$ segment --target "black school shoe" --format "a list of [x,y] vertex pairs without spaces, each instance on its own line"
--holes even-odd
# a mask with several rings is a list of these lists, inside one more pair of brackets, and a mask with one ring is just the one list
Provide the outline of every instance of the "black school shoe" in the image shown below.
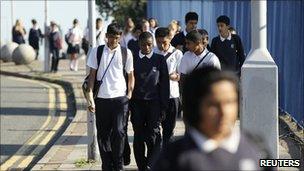
[[124,155],[124,166],[130,165],[131,159],[130,155]]

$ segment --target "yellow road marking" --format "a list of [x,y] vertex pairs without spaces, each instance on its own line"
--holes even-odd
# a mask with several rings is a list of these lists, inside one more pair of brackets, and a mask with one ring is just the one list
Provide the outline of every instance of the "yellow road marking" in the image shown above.
[[[34,141],[35,141],[38,139],[37,137],[41,131],[47,127],[51,120],[51,116],[50,113],[49,113],[46,120],[45,121],[38,131],[31,137],[27,140],[27,142],[14,154],[21,154],[26,150],[26,146],[27,144],[32,145]],[[48,88],[49,92],[48,91],[49,103],[49,107],[54,105],[54,101],[53,99],[55,98],[54,91],[54,89],[48,85],[37,81],[24,79],[15,77],[7,77],[10,79],[18,80],[26,82],[35,83],[37,83],[47,88]],[[16,155],[12,156],[1,165],[1,170],[6,170],[12,166],[15,162],[21,158],[21,156],[14,156]],[[51,104],[52,102],[53,104]]]
[[33,160],[35,157],[35,155],[28,155],[18,166],[18,168],[26,168],[31,161],[33,161]]
[[21,158],[23,156],[15,155],[13,156],[0,166],[0,170],[2,171],[3,170],[8,170],[8,168],[12,166],[15,162]]
[[[60,110],[66,110],[67,108],[65,92],[61,86],[54,84],[49,84],[53,86],[51,86],[35,80],[31,80],[20,78],[12,77],[8,77],[8,78],[17,80],[21,80],[27,82],[33,83],[34,82],[48,88],[49,92],[49,104],[48,106],[50,111],[45,122],[44,123],[36,133],[14,154],[23,154],[22,152],[26,151],[26,146],[29,145],[34,145],[37,140],[39,140],[46,131],[44,130],[49,124],[51,120],[51,117],[55,115],[55,111],[51,111],[56,108],[56,100],[55,91],[53,87],[55,87],[59,89],[59,96],[60,102],[59,107],[60,105]],[[56,124],[51,131],[38,145],[46,145],[51,139],[55,134],[58,129],[63,125],[66,118],[66,116],[60,116]],[[24,156],[18,155],[13,155],[0,166],[1,168],[0,170],[6,170],[8,169]],[[20,162],[20,164],[16,167],[19,168],[25,168],[32,162],[35,157],[36,156],[31,154],[35,154],[38,152],[38,148],[36,147],[33,152]]]
[[[43,146],[47,145],[64,123],[66,118],[66,115],[63,115],[61,112],[60,115],[58,118],[58,120],[55,125],[43,140],[42,139],[40,143],[38,143],[39,146]],[[65,93],[62,87],[54,84],[50,84],[53,86],[57,88],[58,88],[59,95],[60,109],[61,110],[65,110],[60,107],[64,107],[67,105],[61,105],[62,103],[67,101],[66,98]],[[21,163],[16,167],[19,168],[26,168],[34,159],[34,157],[31,157],[29,156],[27,157],[21,161]],[[31,153],[31,156],[34,156],[34,154],[38,153],[39,148],[35,148]]]

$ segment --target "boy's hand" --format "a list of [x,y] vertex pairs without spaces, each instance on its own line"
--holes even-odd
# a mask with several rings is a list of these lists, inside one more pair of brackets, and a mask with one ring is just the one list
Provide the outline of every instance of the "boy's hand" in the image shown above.
[[95,105],[90,105],[92,106],[88,106],[88,110],[93,113],[95,113]]
[[91,90],[88,94],[87,103],[88,101],[88,110],[91,112],[95,113],[95,104],[94,100],[93,93]]
[[178,73],[174,72],[173,74],[172,72],[169,76],[170,80],[175,81],[179,81],[180,76],[179,75]]

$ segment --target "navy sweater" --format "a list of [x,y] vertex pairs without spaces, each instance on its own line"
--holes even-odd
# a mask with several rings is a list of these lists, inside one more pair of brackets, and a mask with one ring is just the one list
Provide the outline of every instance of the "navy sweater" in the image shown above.
[[185,37],[185,36],[182,30],[181,32],[180,32],[174,36],[172,40],[171,41],[172,46],[177,47],[178,45],[182,45],[183,47],[182,52],[184,53],[189,50],[186,48]]
[[230,70],[234,71],[239,72],[241,67],[244,63],[245,57],[243,46],[240,37],[237,35],[231,35],[231,40],[227,40],[227,39],[222,42],[220,39],[220,36],[213,38],[211,45],[211,50],[219,59],[221,63],[221,66],[223,70]]
[[163,56],[155,53],[154,52],[150,59],[146,57],[140,58],[138,54],[134,58],[134,66],[135,86],[133,92],[133,98],[143,100],[160,100],[161,108],[163,111],[167,108],[169,97],[169,79],[167,65],[165,60]]
[[133,55],[133,57],[138,56],[140,48],[139,47],[139,41],[137,40],[131,39],[128,43],[127,47],[129,48],[127,49],[130,49]]

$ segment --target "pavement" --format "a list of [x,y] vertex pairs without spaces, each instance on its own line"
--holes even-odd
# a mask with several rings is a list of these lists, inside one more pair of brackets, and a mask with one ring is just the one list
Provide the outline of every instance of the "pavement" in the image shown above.
[[[54,144],[40,160],[30,170],[101,170],[100,159],[93,162],[87,162],[88,154],[87,149],[89,140],[87,134],[87,121],[88,115],[86,109],[86,102],[82,94],[81,85],[85,75],[85,62],[82,58],[79,63],[79,71],[74,72],[69,70],[69,60],[60,60],[58,73],[43,73],[43,63],[39,61],[35,61],[29,65],[23,65],[17,66],[12,63],[1,63],[1,74],[19,76],[39,80],[47,81],[61,85],[65,87],[66,95],[70,98],[74,99],[72,106],[75,108],[75,114],[67,119],[70,121],[68,126],[63,133]],[[181,136],[184,132],[184,126],[182,121],[178,121],[175,130],[175,136]],[[280,158],[292,158],[287,148],[280,145]],[[137,169],[132,151],[131,164],[125,167],[126,170],[135,170]],[[129,124],[128,132],[131,148],[133,151],[132,145],[133,135],[132,124]],[[297,170],[296,168],[291,170]]]

